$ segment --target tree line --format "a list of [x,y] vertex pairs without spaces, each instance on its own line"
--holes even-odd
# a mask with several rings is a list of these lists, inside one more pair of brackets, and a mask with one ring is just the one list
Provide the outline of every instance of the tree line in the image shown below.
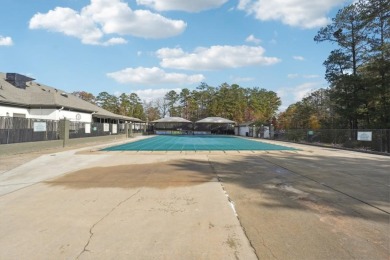
[[202,83],[193,90],[184,87],[179,93],[173,90],[166,93],[163,97],[148,101],[142,101],[136,93],[127,94],[123,93],[118,96],[103,92],[99,93],[96,97],[92,94],[84,91],[79,91],[73,92],[74,95],[84,100],[97,105],[111,112],[126,116],[139,118],[149,122],[166,116],[177,117],[182,117],[191,121],[196,121],[208,117],[214,116],[223,117],[234,121],[240,123],[249,121],[261,124],[268,124],[274,122],[276,118],[277,111],[282,102],[275,92],[256,87],[252,88],[248,88],[242,87],[237,84],[230,84],[224,83],[217,87],[210,86],[206,83]]
[[332,51],[324,62],[326,70],[325,78],[329,83],[329,88],[316,91],[294,104],[290,105],[286,111],[278,115],[280,127],[287,129],[300,128],[309,128],[313,129],[324,128],[356,129],[363,128],[390,128],[390,4],[390,0],[361,0],[339,10],[337,14],[329,25],[320,29],[314,39],[317,43],[326,42],[331,42],[337,45],[336,49]]
[[142,100],[134,93],[117,96],[104,92],[99,93],[97,97],[84,91],[74,92],[75,95],[114,113],[139,118],[146,121],[152,121],[167,116],[178,116],[194,121],[211,116],[218,116],[233,120],[239,123],[248,121],[260,124],[273,124],[280,129],[318,129],[335,128],[344,129],[379,128],[390,128],[390,0],[360,0],[352,4],[340,9],[330,24],[320,29],[314,39],[316,43],[330,42],[336,45],[336,49],[331,52],[323,64],[326,69],[325,78],[329,84],[328,88],[315,91],[298,102],[289,106],[286,111],[276,114],[281,103],[280,99],[275,92],[260,88],[248,88],[237,85],[224,83],[217,87],[202,83],[192,91],[184,87],[179,93],[173,90],[166,93],[164,97],[147,102]]

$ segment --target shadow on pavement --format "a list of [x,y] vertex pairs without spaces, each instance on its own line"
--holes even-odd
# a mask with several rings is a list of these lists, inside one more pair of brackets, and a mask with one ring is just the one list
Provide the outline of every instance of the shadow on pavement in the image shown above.
[[[264,199],[259,206],[270,208],[285,208],[297,210],[312,210],[316,212],[378,221],[388,223],[389,219],[390,203],[389,183],[390,179],[388,158],[378,159],[368,159],[333,156],[306,155],[299,153],[282,153],[275,156],[270,154],[238,156],[234,155],[209,155],[209,161],[199,160],[177,160],[160,163],[88,168],[68,174],[45,183],[55,186],[63,186],[74,189],[99,188],[130,188],[145,187],[163,189],[171,187],[190,186],[212,181],[217,181],[217,177],[232,196],[239,197],[234,199],[239,199],[245,202],[246,190],[254,192]],[[251,198],[247,197],[248,204]]]
[[210,162],[192,161],[191,163],[179,161],[175,162],[176,167],[188,170],[195,170],[192,166],[202,164],[198,169],[205,169],[208,163],[230,194],[235,186],[238,190],[234,193],[243,201],[245,200],[245,190],[254,191],[265,199],[260,206],[272,208],[287,208],[297,210],[311,210],[321,213],[346,216],[388,223],[390,218],[390,193],[389,189],[390,179],[389,167],[390,163],[386,158],[373,160],[358,158],[321,156],[289,153],[276,156],[271,155],[228,156],[210,156]]
[[[123,189],[145,187],[163,189],[171,187],[176,187],[196,185],[214,180],[218,181],[215,175],[211,170],[209,165],[196,161],[189,161],[185,160],[180,162],[174,161],[159,163],[124,165],[105,167],[97,167],[84,169],[70,173],[50,181],[44,183],[54,186],[62,186],[73,189],[104,188],[125,188]],[[187,168],[182,166],[187,164]]]

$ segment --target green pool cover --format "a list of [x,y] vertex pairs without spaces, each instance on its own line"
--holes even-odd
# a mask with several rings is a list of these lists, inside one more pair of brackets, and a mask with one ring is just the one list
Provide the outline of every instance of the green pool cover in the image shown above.
[[154,137],[133,142],[103,149],[103,151],[222,151],[255,150],[296,150],[296,149],[283,146],[270,144],[232,136],[227,136],[193,135],[160,135]]

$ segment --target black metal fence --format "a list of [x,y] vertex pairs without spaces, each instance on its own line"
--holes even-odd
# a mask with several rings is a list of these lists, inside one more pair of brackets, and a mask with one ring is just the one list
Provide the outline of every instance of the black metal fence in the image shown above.
[[[46,120],[26,118],[8,117],[0,117],[0,144],[7,144],[24,142],[47,141],[60,139],[59,132],[59,121],[51,120]],[[79,138],[100,136],[121,134],[125,133],[125,124],[94,123],[74,122],[70,122],[69,138]]]
[[5,144],[25,142],[43,141],[52,140],[58,140],[58,127],[59,123],[58,121],[33,119],[8,117],[0,117],[0,144]]
[[70,125],[69,138],[81,138],[99,136],[113,135],[120,134],[124,134],[125,132],[125,124],[118,124],[100,123],[96,123],[74,122],[70,122]]
[[301,143],[308,143],[317,144],[335,147],[346,148],[387,153],[390,153],[390,129],[323,129],[319,130],[301,129],[294,129],[296,130],[275,131],[273,138],[276,140],[289,141]]

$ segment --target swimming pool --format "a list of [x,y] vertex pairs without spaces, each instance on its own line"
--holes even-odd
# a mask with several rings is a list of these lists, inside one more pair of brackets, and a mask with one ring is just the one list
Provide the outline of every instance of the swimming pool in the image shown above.
[[107,148],[101,150],[106,151],[237,151],[244,150],[248,151],[253,150],[253,151],[264,150],[296,150],[296,149],[279,145],[270,144],[258,141],[232,136],[202,135],[159,135],[154,137]]

